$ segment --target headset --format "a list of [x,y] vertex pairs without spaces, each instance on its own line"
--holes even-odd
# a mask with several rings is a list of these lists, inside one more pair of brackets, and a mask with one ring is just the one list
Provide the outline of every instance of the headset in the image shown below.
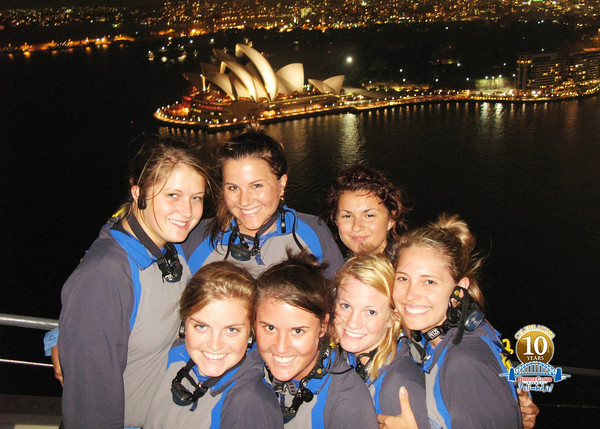
[[[131,212],[126,219],[134,234],[146,249],[156,258],[158,266],[162,274],[163,279],[170,283],[178,282],[182,278],[183,269],[175,247],[172,243],[167,243],[163,246],[165,250],[164,254],[150,238],[143,229],[134,215]],[[142,206],[146,207],[146,200],[140,198],[138,201],[138,208]]]
[[289,212],[294,214],[294,221],[292,229],[292,234],[295,242],[301,251],[303,247],[296,235],[297,217],[294,213],[283,205],[283,201],[280,201],[275,213],[263,224],[257,232],[253,240],[253,246],[251,248],[241,232],[236,221],[232,221],[230,228],[231,232],[227,246],[227,251],[224,259],[228,259],[229,253],[235,259],[242,262],[250,261],[254,257],[260,253],[260,237],[271,228],[279,215],[280,219],[281,229],[284,235],[287,231],[285,213]]
[[306,387],[311,379],[323,379],[330,371],[331,365],[330,352],[331,350],[327,342],[323,342],[320,348],[316,366],[312,369],[310,373],[300,380],[298,388],[293,380],[286,382],[281,382],[274,377],[265,363],[265,368],[274,391],[278,396],[287,390],[293,397],[292,402],[290,406],[280,405],[284,420],[284,424],[289,422],[297,415],[297,411],[304,402],[308,403],[312,401],[314,397],[314,393]]
[[312,379],[322,379],[328,374],[342,374],[354,370],[351,366],[340,372],[331,371],[332,361],[331,351],[334,344],[330,344],[325,341],[320,345],[317,363],[310,373],[302,379],[297,388],[294,381],[282,382],[274,378],[266,364],[265,369],[273,389],[278,397],[287,390],[293,397],[291,405],[288,407],[284,405],[285,400],[280,406],[284,420],[284,424],[290,422],[297,414],[299,407],[305,402],[307,403],[312,401],[315,395],[307,386]]
[[476,302],[471,297],[466,289],[456,284],[449,299],[446,315],[446,320],[439,326],[433,328],[423,334],[427,342],[446,334],[448,330],[454,327],[458,327],[458,331],[452,342],[456,345],[460,343],[465,330],[472,333],[482,322],[484,317],[482,312]]
[[[175,378],[172,380],[171,387],[173,402],[178,405],[183,406],[189,405],[195,402],[205,394],[218,380],[218,378],[210,378],[203,383],[197,383],[190,374],[190,372],[195,365],[195,362],[190,358],[185,366],[179,370]],[[194,387],[194,391],[190,392],[182,383],[184,378]]]
[[[190,374],[190,372],[196,365],[194,361],[190,358],[184,367],[179,370],[176,376],[172,381],[171,386],[172,397],[175,404],[182,406],[186,406],[197,402],[200,398],[204,396],[209,389],[217,384],[226,374],[239,368],[245,359],[245,355],[236,365],[226,371],[221,375],[217,377],[211,377],[201,383],[197,383]],[[182,384],[184,378],[189,382],[194,389],[193,393]]]
[[[356,365],[355,369],[356,371],[363,381],[367,381],[369,376],[369,372],[373,365],[373,359],[379,348],[375,348],[370,352],[366,353],[362,353],[356,356]],[[363,364],[359,361],[364,357],[368,358],[366,364]]]

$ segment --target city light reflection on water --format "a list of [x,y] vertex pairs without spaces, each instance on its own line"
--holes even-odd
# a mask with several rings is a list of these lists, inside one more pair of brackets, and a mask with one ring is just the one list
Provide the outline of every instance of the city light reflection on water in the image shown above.
[[[364,144],[364,137],[362,134],[360,127],[361,123],[359,115],[348,114],[342,115],[339,143],[339,159],[344,161],[347,165],[366,161],[360,158],[360,149]],[[343,166],[338,165],[338,169]]]

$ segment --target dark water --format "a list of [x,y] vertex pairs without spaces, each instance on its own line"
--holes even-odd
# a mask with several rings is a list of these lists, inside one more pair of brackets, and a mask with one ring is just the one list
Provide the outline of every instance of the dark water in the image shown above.
[[[339,169],[358,160],[381,169],[406,189],[414,207],[409,219],[411,225],[422,224],[443,211],[462,214],[476,233],[482,250],[490,253],[484,272],[484,288],[490,321],[508,338],[525,325],[539,322],[556,332],[553,365],[598,368],[599,347],[594,334],[598,311],[600,272],[596,259],[600,252],[600,97],[574,101],[534,105],[489,103],[412,106],[356,115],[344,114],[291,121],[265,126],[268,132],[285,143],[292,167],[286,195],[289,205],[305,212],[320,213],[322,190]],[[207,153],[231,133],[212,134],[161,127],[150,117],[156,108],[179,99],[187,84],[180,72],[194,67],[147,61],[140,46],[114,46],[109,48],[0,58],[0,139],[2,150],[1,212],[2,273],[0,313],[57,318],[60,310],[60,287],[95,237],[100,226],[125,197],[125,164],[137,147],[136,136],[142,131],[182,134],[206,148]],[[28,369],[0,364],[0,393],[60,394],[49,369]],[[534,397],[541,404],[598,404],[599,378],[574,377],[556,385],[553,393]],[[18,328],[0,328],[0,357],[42,361],[41,333],[34,334]],[[539,427],[552,427],[562,416],[572,422],[598,415],[598,410],[544,408]]]

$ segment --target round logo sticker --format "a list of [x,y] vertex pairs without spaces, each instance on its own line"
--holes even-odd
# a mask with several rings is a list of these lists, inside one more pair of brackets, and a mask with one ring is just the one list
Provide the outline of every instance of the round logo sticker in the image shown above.
[[543,325],[529,325],[518,332],[515,336],[517,340],[515,351],[520,362],[523,363],[534,361],[540,361],[548,364],[554,355],[554,345],[553,343],[554,333]]

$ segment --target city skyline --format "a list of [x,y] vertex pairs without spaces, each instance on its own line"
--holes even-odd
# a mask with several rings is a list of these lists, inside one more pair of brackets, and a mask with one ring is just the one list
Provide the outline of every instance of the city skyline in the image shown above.
[[[549,22],[580,28],[600,26],[600,0],[588,1],[567,0],[559,2],[554,1],[484,0],[424,0],[297,0],[282,2],[274,0],[205,0],[22,0],[0,0],[0,30],[4,30],[6,40],[10,41],[10,30],[35,32],[36,28],[54,31],[58,28],[65,28],[72,24],[111,27],[122,33],[141,31],[159,33],[167,31],[179,33],[202,34],[231,29],[275,29],[281,31],[296,29],[325,31],[332,29],[344,29],[387,24],[478,22],[509,24],[514,22],[535,23]],[[102,35],[114,34],[112,30]]]
[[55,8],[66,6],[67,7],[94,7],[115,6],[138,7],[136,6],[153,7],[161,7],[165,0],[0,0],[0,10],[17,8],[21,9],[38,8],[44,7]]
[[[277,3],[273,0],[206,0],[153,0],[160,4],[158,8],[98,7],[47,8],[42,10],[14,9],[0,14],[0,52],[6,54],[67,49],[141,41],[162,61],[200,56],[209,61],[211,48],[230,49],[229,43],[244,42],[235,35],[247,30],[244,43],[263,40],[259,50],[268,45],[266,34],[273,43],[285,40],[298,52],[320,35],[329,41],[322,43],[323,52],[333,53],[335,75],[345,75],[347,84],[372,84],[376,87],[427,85],[456,89],[474,89],[474,80],[491,78],[496,88],[508,86],[494,80],[516,78],[515,65],[519,55],[578,51],[600,48],[597,13],[592,8],[599,1],[589,2],[579,18],[532,19],[532,9],[546,7],[545,14],[556,16],[561,11],[568,11],[575,3],[571,1],[560,2],[540,1],[529,4],[512,0],[497,1],[485,0],[422,1],[400,0],[302,0]],[[567,63],[552,63],[553,89],[565,81]],[[586,65],[570,72],[576,81],[597,81],[596,72],[591,73]],[[540,75],[533,86],[521,80],[517,87],[523,90],[543,89],[537,84],[545,79]],[[479,15],[486,4],[498,6]],[[356,57],[352,65],[345,61],[348,54]],[[72,0],[82,3],[100,3],[92,0]],[[318,79],[325,79],[325,72],[315,74]],[[255,30],[268,31],[258,37]],[[589,66],[596,70],[596,59]],[[538,72],[531,71],[529,81]]]

